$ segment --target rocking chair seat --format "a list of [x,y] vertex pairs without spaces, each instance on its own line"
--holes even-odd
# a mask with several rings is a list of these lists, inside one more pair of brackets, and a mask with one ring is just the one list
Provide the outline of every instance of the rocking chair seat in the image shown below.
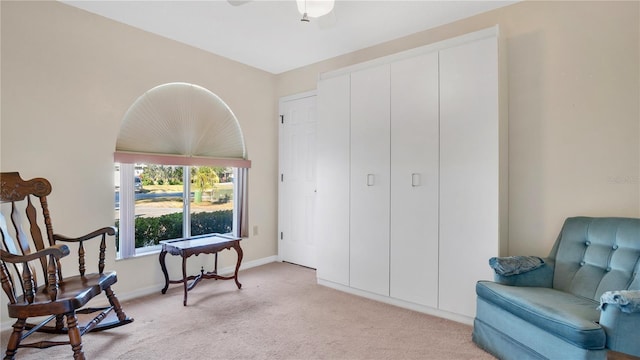
[[10,317],[15,318],[23,318],[39,316],[45,316],[53,314],[65,314],[74,311],[83,307],[94,297],[117,282],[116,272],[106,272],[102,274],[95,273],[87,274],[83,277],[79,276],[67,277],[59,286],[56,302],[52,303],[44,285],[39,287],[34,298],[33,303],[28,303],[23,295],[19,296],[15,304],[8,304],[8,312]]

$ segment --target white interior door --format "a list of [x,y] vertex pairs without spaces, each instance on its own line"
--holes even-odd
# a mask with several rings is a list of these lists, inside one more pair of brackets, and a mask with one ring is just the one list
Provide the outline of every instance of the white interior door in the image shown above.
[[280,127],[280,147],[279,151],[280,165],[279,200],[279,246],[278,250],[280,260],[309,267],[316,268],[316,250],[314,232],[316,177],[316,130],[317,114],[316,97],[315,93],[306,93],[299,96],[285,98],[280,101],[281,122]]

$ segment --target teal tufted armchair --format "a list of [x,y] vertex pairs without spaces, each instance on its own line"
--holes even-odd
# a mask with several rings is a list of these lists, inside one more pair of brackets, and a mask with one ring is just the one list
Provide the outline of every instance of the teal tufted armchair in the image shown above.
[[490,264],[496,272],[494,282],[481,281],[476,284],[477,302],[477,314],[474,323],[473,340],[477,345],[501,359],[606,359],[609,349],[640,357],[640,219],[575,217],[567,219],[548,257],[542,258],[526,256],[495,258],[490,259]]

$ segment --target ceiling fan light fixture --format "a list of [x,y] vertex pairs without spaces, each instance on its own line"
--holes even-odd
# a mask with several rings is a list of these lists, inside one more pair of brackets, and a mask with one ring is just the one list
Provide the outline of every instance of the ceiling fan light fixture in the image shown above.
[[327,14],[332,11],[336,0],[296,0],[298,10],[303,17],[302,22],[306,18],[316,18]]

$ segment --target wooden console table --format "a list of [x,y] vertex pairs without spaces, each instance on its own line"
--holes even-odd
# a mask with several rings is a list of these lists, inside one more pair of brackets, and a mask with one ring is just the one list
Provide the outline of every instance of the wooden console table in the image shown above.
[[[243,256],[243,252],[240,246],[240,238],[230,237],[222,235],[213,235],[209,236],[188,239],[176,240],[169,240],[159,241],[162,245],[162,249],[159,256],[159,260],[165,279],[165,285],[161,292],[165,294],[170,284],[182,283],[184,288],[184,294],[183,305],[187,306],[187,293],[197,285],[200,280],[205,279],[234,280],[239,290],[242,286],[238,279],[238,273]],[[187,258],[193,255],[204,254],[215,254],[215,259],[213,271],[205,273],[204,268],[201,269],[201,273],[197,275],[186,276],[186,264]],[[217,274],[218,256],[219,251],[234,248],[237,253],[237,262],[233,276],[221,276]],[[173,255],[180,255],[182,258],[182,274],[183,276],[181,280],[170,280],[168,274],[165,262],[166,253]],[[192,280],[190,284],[187,283]]]

